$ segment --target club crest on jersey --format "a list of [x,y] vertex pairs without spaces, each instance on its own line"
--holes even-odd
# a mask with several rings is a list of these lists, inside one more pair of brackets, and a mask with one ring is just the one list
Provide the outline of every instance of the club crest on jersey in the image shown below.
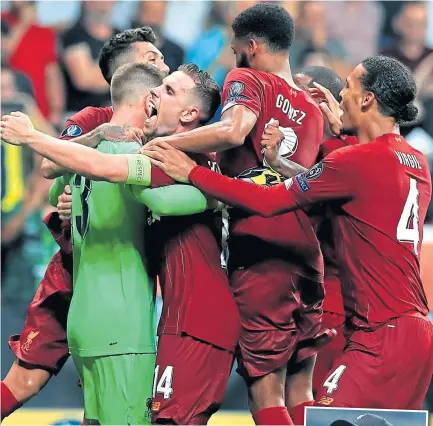
[[318,163],[315,165],[306,172],[305,175],[306,179],[309,181],[316,179],[323,173],[324,168],[322,163]]
[[66,137],[64,136],[71,137],[76,137],[82,134],[82,129],[77,125],[71,125],[64,129],[61,135],[61,137]]
[[248,169],[241,173],[237,178],[248,182],[263,186],[271,186],[276,185],[283,182],[284,178],[278,173],[271,169],[264,167],[254,167],[249,169]]
[[22,344],[21,349],[24,351],[28,351],[30,348],[31,344],[32,344],[34,339],[38,336],[40,332],[37,330],[31,330],[28,335],[25,342]]

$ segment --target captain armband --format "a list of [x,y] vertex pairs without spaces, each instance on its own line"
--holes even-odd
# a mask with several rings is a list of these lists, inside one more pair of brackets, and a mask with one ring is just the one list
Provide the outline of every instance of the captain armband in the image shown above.
[[127,184],[132,184],[146,186],[150,186],[151,182],[151,163],[148,157],[140,154],[127,154],[128,168],[128,173]]

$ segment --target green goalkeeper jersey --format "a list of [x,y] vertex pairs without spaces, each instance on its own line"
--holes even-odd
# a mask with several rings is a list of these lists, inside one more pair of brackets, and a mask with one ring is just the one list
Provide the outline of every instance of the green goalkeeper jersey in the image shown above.
[[[73,201],[72,217],[73,255],[73,296],[68,316],[67,333],[70,352],[82,356],[98,356],[131,353],[149,353],[155,351],[155,318],[154,309],[155,285],[147,274],[144,247],[145,242],[144,231],[146,224],[147,211],[143,203],[147,203],[153,191],[167,191],[170,187],[151,189],[129,184],[116,184],[100,181],[92,181],[77,174],[66,176],[71,189]],[[190,214],[206,210],[206,199],[197,189],[186,185],[173,185],[183,190],[169,195],[170,202],[178,203],[178,214]],[[141,147],[135,143],[117,143],[104,141],[98,147],[99,151],[112,154],[133,154]],[[160,192],[156,200],[164,202]]]

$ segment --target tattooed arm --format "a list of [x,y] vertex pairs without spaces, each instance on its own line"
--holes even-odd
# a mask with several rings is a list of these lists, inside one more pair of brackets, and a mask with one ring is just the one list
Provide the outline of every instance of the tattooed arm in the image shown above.
[[[119,126],[106,123],[97,127],[88,133],[68,140],[91,148],[96,148],[102,140],[107,140],[119,142],[137,142],[142,144],[144,136],[143,132],[141,129],[126,125]],[[48,179],[53,179],[62,175],[68,171],[68,170],[45,158],[42,163],[41,167],[42,175]]]

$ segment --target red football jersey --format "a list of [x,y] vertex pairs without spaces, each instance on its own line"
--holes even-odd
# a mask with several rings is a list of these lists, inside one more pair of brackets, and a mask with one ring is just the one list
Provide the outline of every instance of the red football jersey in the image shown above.
[[66,122],[60,137],[62,139],[70,139],[90,132],[100,125],[109,122],[113,115],[113,111],[112,107],[87,107],[75,114],[69,119]]
[[400,135],[386,134],[367,144],[348,147],[337,150],[306,172],[288,180],[283,184],[272,187],[265,187],[227,178],[196,166],[190,175],[190,180],[205,192],[231,205],[247,208],[251,211],[264,215],[269,215],[301,208],[308,205],[328,201],[332,211],[332,225],[345,309],[347,318],[355,327],[371,329],[385,323],[391,318],[418,313],[425,315],[429,313],[426,297],[420,277],[419,255],[423,234],[423,226],[432,191],[430,173],[424,156],[409,145]]
[[[324,262],[324,282],[326,295],[323,304],[323,310],[325,311],[344,314],[343,302],[341,291],[341,285],[339,276],[338,267],[334,245],[332,226],[331,213],[329,208],[326,205],[324,208],[314,209],[314,216],[311,218],[316,225],[316,234],[319,240]],[[321,161],[325,157],[334,151],[341,148],[358,144],[357,137],[348,136],[343,139],[339,138],[335,138],[326,140],[321,145],[317,162]]]
[[[321,112],[309,95],[302,91],[292,88],[286,81],[274,74],[243,68],[230,71],[226,78],[222,96],[223,112],[236,105],[245,105],[257,115],[257,122],[241,147],[222,152],[219,156],[219,164],[223,173],[232,177],[238,176],[247,169],[263,165],[260,141],[265,127],[273,120],[279,120],[280,129],[284,131],[285,138],[280,147],[280,155],[308,168],[315,163],[323,135],[324,124]],[[269,250],[260,244],[264,241],[278,247],[282,256],[289,262],[293,262],[293,271],[315,281],[321,281],[323,277],[323,263],[318,242],[308,216],[302,211],[282,215],[276,218],[266,218],[248,215],[237,209],[231,209],[230,214],[230,261],[236,264],[238,259],[249,255],[245,253],[246,245],[250,248],[249,252],[259,254]],[[248,240],[241,238],[246,236]]]
[[[161,265],[159,271],[163,302],[161,318],[158,328],[158,334],[179,334],[184,333],[230,351],[234,351],[238,341],[240,329],[239,314],[229,284],[226,272],[221,266],[221,257],[222,221],[221,214],[208,211],[200,214],[178,217],[161,217],[158,221],[151,217],[149,221],[150,227],[148,237],[152,243],[149,245],[150,257],[160,254],[159,265]],[[159,169],[153,167],[151,181],[153,187],[163,186],[176,183]],[[196,154],[193,158],[200,164],[213,168],[215,164],[214,159],[202,154]]]

